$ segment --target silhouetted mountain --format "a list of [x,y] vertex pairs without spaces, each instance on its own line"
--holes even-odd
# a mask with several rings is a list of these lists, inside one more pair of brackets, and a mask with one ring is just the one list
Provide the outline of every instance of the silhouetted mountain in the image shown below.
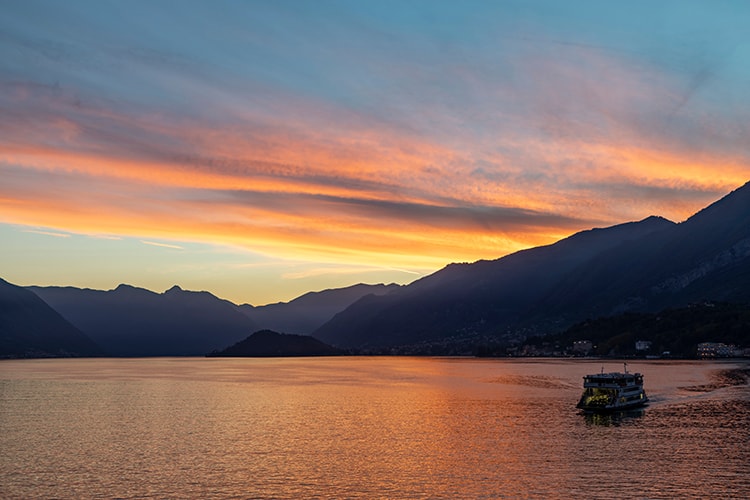
[[297,334],[308,335],[331,319],[336,313],[340,312],[360,298],[368,294],[384,295],[401,287],[396,284],[385,285],[381,284],[374,285],[358,284],[346,288],[330,289],[317,292],[309,292],[289,302],[283,302],[256,307],[245,304],[239,307],[240,311],[252,319],[256,325],[260,328]]
[[552,312],[562,315],[565,310],[579,310],[572,320],[609,315],[627,311],[656,311],[669,307],[677,307],[704,300],[745,302],[750,300],[750,183],[740,188],[681,223],[642,240],[632,241],[597,256],[557,285],[556,291],[537,307],[537,316]]
[[665,219],[653,217],[637,223],[629,223],[605,229],[596,229],[582,232],[551,245],[524,250],[493,261],[479,261],[472,264],[453,264],[384,297],[367,297],[357,302],[314,333],[319,338],[334,345],[349,347],[362,347],[410,344],[453,336],[462,336],[478,333],[500,334],[518,325],[530,307],[542,299],[553,290],[556,283],[593,257],[626,241],[640,238],[674,225]]
[[185,291],[176,286],[161,294],[127,285],[120,285],[115,290],[103,291],[65,287],[29,287],[69,321],[87,334],[112,355],[123,356],[200,355],[233,343],[246,336],[257,327],[252,320],[238,311],[235,304],[218,298],[207,292],[197,292]]
[[211,353],[209,356],[231,357],[281,357],[304,356],[329,356],[342,354],[341,350],[332,347],[310,336],[278,333],[270,330],[262,330],[254,333],[245,339],[221,351]]
[[481,261],[471,264],[454,264],[385,296],[365,296],[313,333],[318,339],[342,347],[374,347],[464,340],[471,338],[517,339],[529,335],[559,331],[587,317],[598,317],[625,311],[653,311],[672,306],[680,306],[699,299],[733,301],[748,300],[750,293],[750,185],[746,185],[678,225],[658,217],[651,217],[639,222],[581,232],[552,245],[525,250],[493,261]]
[[184,291],[177,286],[161,294],[127,285],[120,285],[115,290],[105,291],[67,287],[28,287],[45,300],[69,321],[88,334],[114,356],[201,355],[237,341],[258,328],[271,328],[308,334],[363,295],[373,293],[388,293],[399,285],[359,285],[345,288],[308,293],[290,302],[257,307],[248,305],[238,306],[228,301],[220,299],[207,292]]
[[60,357],[98,356],[103,354],[102,350],[87,336],[68,322],[33,292],[0,279],[0,358]]

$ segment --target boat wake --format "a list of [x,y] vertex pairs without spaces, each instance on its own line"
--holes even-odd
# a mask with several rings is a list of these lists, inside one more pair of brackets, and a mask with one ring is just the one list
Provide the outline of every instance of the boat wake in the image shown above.
[[750,382],[750,368],[738,368],[719,370],[713,374],[711,382],[707,384],[680,387],[680,389],[691,392],[711,392],[720,389],[731,387],[746,385]]
[[488,383],[510,385],[518,385],[537,388],[555,389],[576,387],[564,379],[551,376],[546,376],[540,375],[536,376],[504,375],[506,376],[492,378],[487,380]]
[[678,392],[674,394],[661,394],[651,393],[650,398],[650,407],[655,408],[677,404],[685,404],[705,402],[731,400],[750,400],[750,366],[717,370],[710,375],[710,380],[704,384],[676,387]]

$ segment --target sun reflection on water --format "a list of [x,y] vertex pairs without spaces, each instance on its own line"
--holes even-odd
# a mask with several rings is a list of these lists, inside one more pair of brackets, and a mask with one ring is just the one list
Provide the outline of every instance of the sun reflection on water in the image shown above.
[[[710,364],[650,364],[643,367],[647,388],[658,404],[621,415],[583,415],[574,408],[580,394],[580,376],[591,369],[586,363],[567,361],[530,362],[493,360],[404,358],[273,359],[162,359],[140,360],[85,360],[0,362],[0,491],[4,498],[59,497],[300,498],[403,498],[560,497],[585,496],[589,498],[694,496],[696,469],[704,475],[699,496],[725,497],[750,490],[750,429],[750,397],[747,386],[731,386],[694,398],[683,398],[680,386],[705,384],[712,374]],[[611,486],[611,471],[600,464],[616,464],[622,481]]]

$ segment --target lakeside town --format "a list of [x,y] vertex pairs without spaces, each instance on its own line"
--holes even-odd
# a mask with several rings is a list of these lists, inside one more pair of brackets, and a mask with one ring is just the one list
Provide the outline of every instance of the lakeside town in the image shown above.
[[[508,348],[507,352],[509,356],[528,357],[583,357],[595,355],[597,346],[590,340],[577,340],[571,344],[563,346],[552,342],[543,342],[539,345],[525,344],[521,346]],[[738,358],[750,358],[750,347],[744,347],[733,344],[726,344],[722,342],[700,342],[696,348],[695,357],[699,359]],[[674,355],[669,351],[663,351],[659,353],[653,353],[653,342],[646,340],[637,340],[634,344],[634,353],[622,356],[627,357],[636,357],[648,359],[667,359],[677,357],[686,357],[683,355]]]

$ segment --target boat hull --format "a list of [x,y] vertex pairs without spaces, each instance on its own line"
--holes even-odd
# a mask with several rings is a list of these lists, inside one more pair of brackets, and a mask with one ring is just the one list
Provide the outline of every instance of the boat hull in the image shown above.
[[591,406],[579,403],[577,407],[585,412],[606,413],[610,413],[629,410],[643,407],[648,405],[648,399],[644,398],[643,400],[635,401],[628,403],[614,405],[596,406]]

